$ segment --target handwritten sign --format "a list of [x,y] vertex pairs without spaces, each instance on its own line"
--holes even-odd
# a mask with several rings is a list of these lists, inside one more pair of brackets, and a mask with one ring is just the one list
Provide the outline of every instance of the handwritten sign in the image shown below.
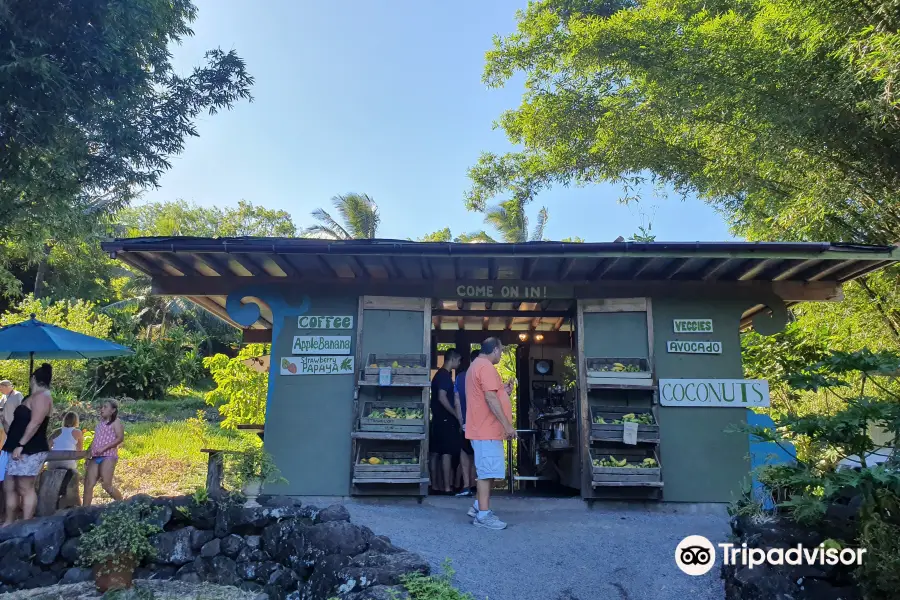
[[676,333],[713,333],[713,323],[712,319],[675,319],[673,322],[673,331]]
[[672,353],[705,354],[722,354],[722,346],[721,342],[715,341],[689,341],[671,340],[666,343],[667,352]]
[[298,329],[352,329],[353,325],[353,316],[317,316],[303,315],[298,318]]
[[280,370],[280,375],[319,375],[342,374],[352,374],[354,370],[354,357],[328,356],[304,356],[296,358],[289,358],[285,357],[281,359]]
[[623,443],[630,445],[636,445],[637,443],[638,423],[632,422],[623,422]]
[[688,407],[726,407],[739,408],[766,407],[770,406],[769,386],[767,380],[711,379],[659,379],[660,405],[665,406]]
[[292,348],[292,354],[339,354],[343,355],[350,354],[351,348],[351,336],[295,336]]
[[443,284],[436,287],[437,295],[441,297],[452,297],[464,299],[486,299],[535,300],[575,298],[574,285],[546,285],[523,281],[507,280],[509,281],[480,281],[468,283],[460,282],[452,284]]
[[379,386],[390,386],[392,378],[392,367],[383,367],[379,369]]

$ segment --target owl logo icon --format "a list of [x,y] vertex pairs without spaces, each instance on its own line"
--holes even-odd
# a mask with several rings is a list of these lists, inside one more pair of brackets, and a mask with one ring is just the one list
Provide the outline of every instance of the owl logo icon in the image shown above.
[[692,576],[699,576],[708,573],[713,567],[715,563],[715,547],[706,537],[695,535],[684,538],[675,549],[675,560],[678,567],[685,573]]

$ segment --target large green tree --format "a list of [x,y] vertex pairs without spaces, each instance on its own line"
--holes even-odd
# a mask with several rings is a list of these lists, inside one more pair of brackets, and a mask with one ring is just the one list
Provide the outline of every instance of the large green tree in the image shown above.
[[524,74],[526,87],[520,106],[503,114],[498,123],[520,150],[503,155],[485,153],[470,173],[473,185],[467,197],[469,207],[482,211],[500,194],[525,203],[549,185],[606,181],[623,183],[628,197],[647,179],[668,186],[680,194],[695,194],[723,209],[738,234],[754,239],[826,239],[862,243],[892,243],[900,238],[900,101],[896,77],[900,76],[900,11],[896,0],[841,1],[824,0],[538,0],[519,13],[517,32],[497,39],[488,56],[483,80],[492,87],[501,86],[518,74]]
[[129,202],[142,189],[157,185],[171,158],[182,151],[185,138],[197,135],[195,120],[202,114],[230,108],[239,100],[249,99],[253,80],[236,52],[217,49],[206,52],[204,64],[185,76],[175,72],[168,47],[193,34],[189,26],[198,12],[190,0],[5,0],[0,3],[0,224],[0,283],[6,292],[19,292],[15,279],[8,275],[9,254],[23,255],[35,263],[47,256],[47,247],[62,240],[79,239],[109,212]]
[[274,237],[296,237],[297,229],[290,214],[286,211],[267,208],[242,199],[235,207],[205,207],[182,200],[175,201],[150,203],[130,207],[119,212],[115,218],[117,231],[129,237],[144,236],[238,237],[245,236]]
[[349,193],[345,195],[333,197],[331,201],[341,221],[339,221],[323,208],[317,209],[311,214],[318,223],[305,229],[303,234],[308,237],[312,237],[338,240],[361,239],[376,239],[380,220],[377,206],[374,200],[366,194]]

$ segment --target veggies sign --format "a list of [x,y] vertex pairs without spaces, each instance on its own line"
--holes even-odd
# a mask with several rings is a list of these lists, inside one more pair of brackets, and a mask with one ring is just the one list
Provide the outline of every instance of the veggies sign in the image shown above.
[[352,374],[354,371],[354,357],[328,356],[290,357],[285,357],[281,359],[280,370],[280,375],[309,375],[332,374]]

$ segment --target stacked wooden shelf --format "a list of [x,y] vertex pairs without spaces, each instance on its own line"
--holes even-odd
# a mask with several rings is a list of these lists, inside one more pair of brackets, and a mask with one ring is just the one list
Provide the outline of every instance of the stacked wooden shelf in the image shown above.
[[[660,500],[663,486],[662,468],[659,455],[660,432],[657,415],[656,387],[648,358],[607,358],[585,358],[590,424],[587,448],[589,456],[590,484],[596,498],[635,497]],[[625,421],[637,422],[636,444],[625,444]]]
[[[428,357],[423,354],[368,354],[366,366],[359,371],[357,398],[354,411],[353,444],[352,491],[353,495],[405,495],[418,496],[421,501],[427,494],[429,481],[427,467],[428,422],[430,391]],[[385,380],[383,369],[389,369],[389,379]]]

